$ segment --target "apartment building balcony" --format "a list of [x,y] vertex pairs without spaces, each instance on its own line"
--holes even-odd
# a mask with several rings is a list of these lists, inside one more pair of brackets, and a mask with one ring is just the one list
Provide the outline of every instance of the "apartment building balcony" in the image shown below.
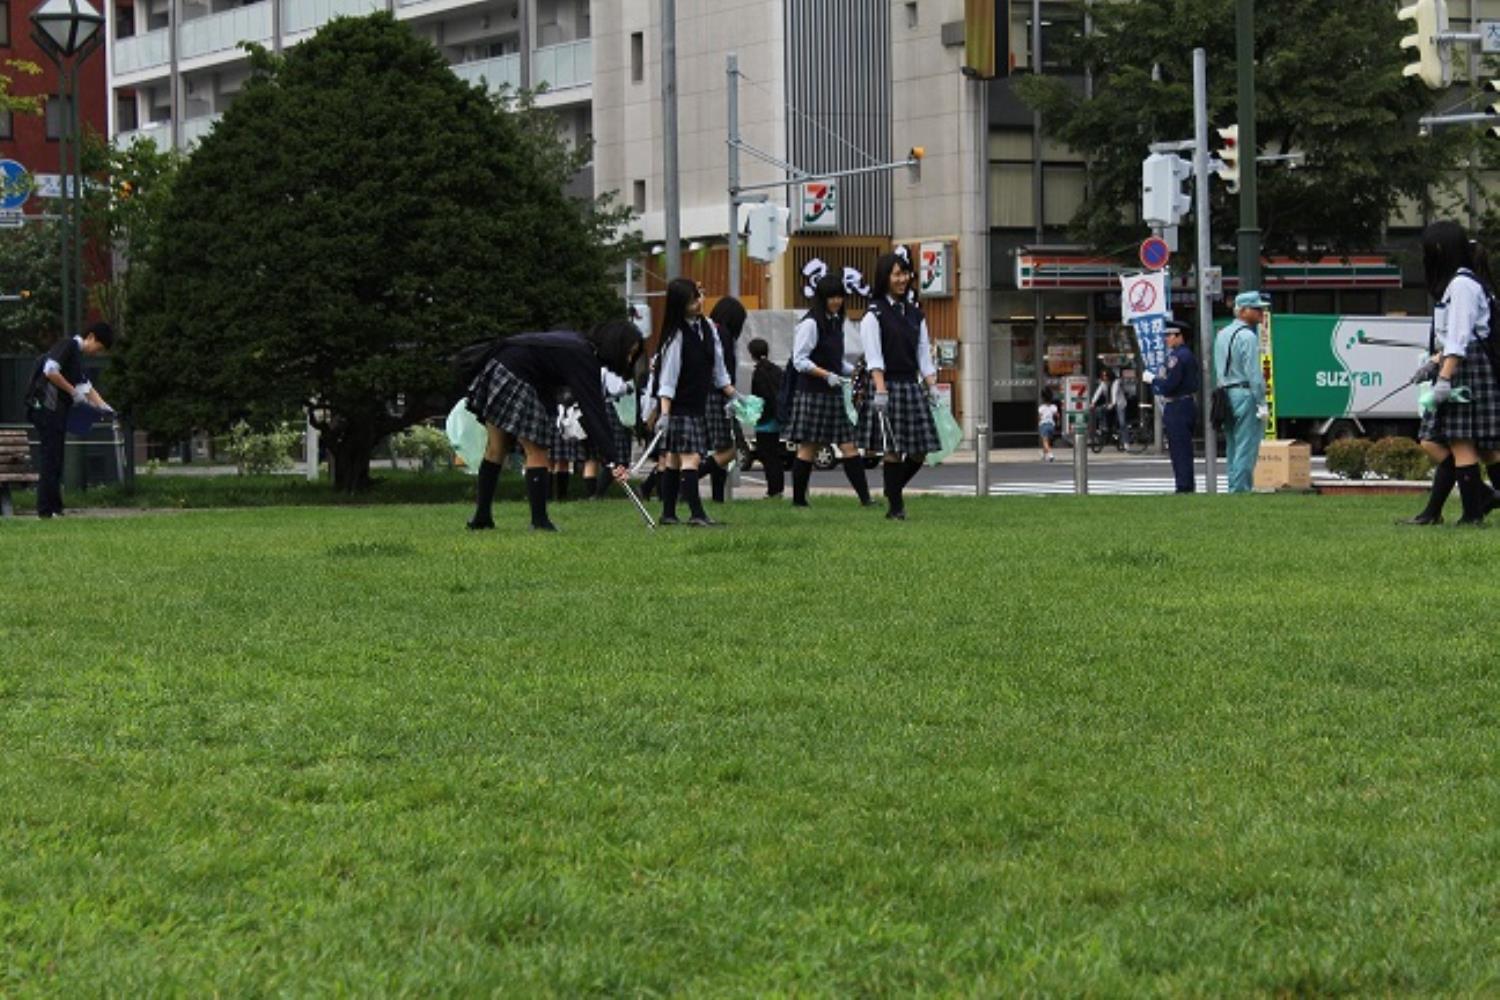
[[576,40],[535,49],[532,54],[532,78],[537,88],[544,82],[552,93],[592,85],[592,41],[589,37]]
[[117,145],[121,148],[128,148],[140,140],[149,139],[154,142],[158,151],[168,151],[171,147],[171,122],[151,122],[137,129],[119,132],[115,140]]
[[113,47],[113,72],[118,77],[128,76],[153,70],[165,72],[170,62],[170,32],[165,28],[116,40]]
[[453,73],[470,84],[484,83],[490,91],[497,91],[503,86],[507,86],[513,91],[521,85],[521,63],[519,55],[508,55],[452,65]]
[[273,36],[273,0],[263,0],[263,2],[183,21],[180,28],[180,60],[185,62],[227,52],[242,56],[237,47],[244,41],[270,44]]
[[182,141],[185,149],[190,149],[196,146],[212,129],[217,122],[222,118],[222,114],[217,113],[187,119],[182,123],[181,132]]
[[336,17],[345,16],[357,17],[385,9],[385,0],[286,0],[283,9],[283,30],[286,35],[315,30]]

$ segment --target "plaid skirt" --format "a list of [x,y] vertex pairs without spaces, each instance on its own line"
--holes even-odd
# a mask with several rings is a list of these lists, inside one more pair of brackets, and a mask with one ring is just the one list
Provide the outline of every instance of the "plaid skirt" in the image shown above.
[[663,448],[665,452],[677,454],[706,454],[708,450],[705,423],[702,417],[671,414],[668,419],[668,426]]
[[886,414],[889,436],[889,445],[878,416],[868,402],[861,412],[858,445],[867,452],[890,452],[905,455],[925,454],[939,450],[940,445],[934,420],[924,392],[917,382],[895,382],[888,380],[889,407]]
[[515,375],[497,360],[490,360],[470,385],[467,400],[468,409],[484,422],[550,451],[554,446],[558,437],[555,415],[544,406],[535,388]]
[[710,451],[721,451],[733,448],[735,444],[730,420],[723,411],[724,398],[715,394],[710,396],[705,408],[704,421]]
[[1468,387],[1471,399],[1469,403],[1448,402],[1439,407],[1437,411],[1423,416],[1419,432],[1419,439],[1445,443],[1455,440],[1468,440],[1485,449],[1500,447],[1500,387],[1496,381],[1496,373],[1483,343],[1472,343],[1462,364],[1452,380],[1453,388]]
[[575,463],[587,460],[589,451],[587,439],[571,439],[559,432],[554,445],[550,450],[550,456],[554,461]]
[[850,443],[855,439],[856,428],[848,419],[841,392],[822,392],[800,389],[795,394],[790,421],[783,436],[788,440],[797,443],[835,444]]
[[[618,461],[623,464],[630,464],[633,445],[633,434],[620,420],[611,400],[607,401],[606,416]],[[587,458],[593,460],[602,460],[602,457],[590,441],[585,441]]]

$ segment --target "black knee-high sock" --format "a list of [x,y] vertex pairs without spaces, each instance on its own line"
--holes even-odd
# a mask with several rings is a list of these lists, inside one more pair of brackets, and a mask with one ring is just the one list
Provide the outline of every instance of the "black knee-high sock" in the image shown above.
[[492,523],[492,506],[502,468],[502,464],[483,460],[478,471],[477,496],[476,507],[472,523],[479,524]]
[[702,470],[707,472],[711,481],[712,502],[719,503],[725,502],[727,476],[727,470],[717,462],[716,458],[711,456],[703,463]]
[[652,497],[661,479],[661,469],[653,469],[644,481],[642,485],[640,493],[642,498],[648,500]]
[[1420,516],[1434,518],[1442,514],[1443,507],[1452,491],[1456,481],[1455,460],[1451,454],[1435,467],[1431,489],[1427,503]]
[[905,468],[904,463],[894,462],[888,462],[883,465],[883,492],[887,500],[889,512],[894,514],[904,512],[904,500],[903,491],[905,480]]
[[701,500],[699,488],[700,471],[696,469],[682,469],[681,474],[681,481],[680,488],[682,498],[687,502],[691,517],[702,517],[706,516]]
[[531,522],[533,526],[542,526],[551,525],[547,513],[547,505],[550,486],[550,471],[545,468],[533,468],[528,467],[525,471],[526,490],[531,512]]
[[867,478],[861,455],[855,456],[843,459],[843,464],[845,475],[862,504],[868,504],[870,500]]
[[584,476],[583,481],[585,498],[593,498],[599,494],[599,477],[595,476]]
[[1492,506],[1500,505],[1500,462],[1494,462],[1485,467],[1489,476],[1491,488],[1494,494],[1494,496],[1491,501]]
[[811,475],[813,466],[811,462],[798,458],[794,460],[792,472],[793,484],[793,504],[797,506],[808,506],[808,493]]
[[925,455],[911,455],[906,458],[902,465],[904,472],[904,476],[902,482],[903,489],[911,482],[923,467],[925,459]]
[[552,472],[552,478],[554,494],[554,498],[560,501],[568,500],[568,498],[571,475],[570,471]]
[[662,472],[660,485],[662,498],[664,518],[675,518],[677,503],[680,494],[681,480],[681,470],[672,469],[668,468]]
[[612,478],[607,472],[597,477],[593,496],[597,498],[603,498],[607,495]]
[[1478,522],[1483,520],[1488,508],[1488,501],[1477,465],[1469,465],[1456,468],[1456,479],[1463,506],[1463,522]]

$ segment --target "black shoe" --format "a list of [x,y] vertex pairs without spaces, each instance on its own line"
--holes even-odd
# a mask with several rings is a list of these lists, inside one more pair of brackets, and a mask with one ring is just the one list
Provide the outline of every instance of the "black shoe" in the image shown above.
[[1442,515],[1429,515],[1424,512],[1410,518],[1402,519],[1398,519],[1395,523],[1399,526],[1419,526],[1440,525],[1444,523]]
[[1491,490],[1486,501],[1486,514],[1500,508],[1500,490]]
[[1474,528],[1486,528],[1487,525],[1483,518],[1472,518],[1464,517],[1455,522],[1455,527]]
[[720,527],[724,525],[705,514],[691,517],[686,524],[690,527],[699,528]]
[[893,511],[889,511],[885,516],[887,520],[906,521],[907,517],[905,510],[897,510]]
[[531,531],[536,532],[559,533],[560,529],[550,521],[538,523],[533,523],[530,528]]
[[490,530],[495,529],[495,524],[492,519],[487,519],[482,520],[472,519],[466,522],[466,528],[471,531]]
[[796,501],[794,500],[791,505],[794,508],[810,509],[811,504],[805,501]]
[[860,501],[860,506],[868,508],[878,506],[879,502],[872,498],[868,498]]
[[678,517],[674,516],[663,516],[658,521],[658,526],[677,526],[682,523]]

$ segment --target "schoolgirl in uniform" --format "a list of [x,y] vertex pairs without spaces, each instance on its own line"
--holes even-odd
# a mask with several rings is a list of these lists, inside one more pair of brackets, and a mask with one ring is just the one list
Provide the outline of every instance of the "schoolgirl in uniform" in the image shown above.
[[557,531],[547,514],[551,452],[558,438],[555,415],[559,390],[568,387],[579,407],[584,428],[595,441],[615,480],[623,482],[629,478],[608,428],[599,376],[601,365],[627,378],[642,347],[638,332],[605,324],[584,335],[567,331],[519,334],[503,338],[489,351],[468,389],[467,407],[486,424],[489,435],[485,456],[479,468],[477,509],[467,525],[472,530],[493,529],[492,505],[504,458],[518,441],[524,453],[524,475],[533,531]]
[[716,524],[703,508],[699,492],[700,461],[709,449],[704,415],[709,407],[724,408],[738,396],[725,369],[721,343],[710,321],[702,315],[702,291],[691,279],[675,278],[667,286],[664,319],[659,340],[657,376],[658,422],[667,421],[663,444],[668,462],[661,478],[663,513],[660,524],[678,525],[677,503],[680,498],[689,505],[689,526],[704,527]]
[[841,454],[845,474],[863,506],[872,504],[862,460],[854,444],[857,429],[847,415],[841,389],[854,368],[844,360],[844,286],[838,277],[826,273],[814,284],[814,305],[795,329],[792,359],[798,382],[785,437],[798,445],[793,468],[793,507],[809,507],[808,492],[814,459],[821,444],[836,444]]
[[906,520],[903,489],[920,470],[927,453],[941,447],[928,400],[937,380],[926,319],[919,305],[908,297],[912,274],[908,261],[896,254],[886,254],[877,263],[869,306],[860,328],[862,344],[873,387],[863,418],[862,445],[868,452],[884,452],[884,493],[888,504],[887,519]]
[[[737,453],[732,416],[724,408],[708,407],[705,411],[705,423],[711,452],[702,464],[710,479],[712,500],[717,503],[725,502],[728,468]],[[719,337],[724,364],[732,384],[735,378],[737,366],[737,343],[748,315],[744,307],[735,297],[725,297],[716,303],[709,317]]]
[[556,502],[568,501],[572,473],[576,465],[587,458],[587,440],[569,436],[565,429],[568,415],[568,404],[564,403],[557,407],[558,436],[551,452],[551,471],[552,497]]
[[[617,401],[635,391],[631,382],[603,366],[600,370],[601,387],[606,401],[605,415],[611,429],[616,453],[621,463],[628,466],[633,448],[632,431],[620,420],[616,405]],[[611,479],[599,475],[602,465],[599,449],[590,442],[585,442],[587,457],[584,466],[584,499],[601,499],[606,495]],[[639,337],[638,328],[625,320],[617,320],[605,325],[627,327]]]
[[1424,272],[1428,290],[1436,301],[1433,318],[1436,372],[1430,391],[1435,406],[1423,416],[1418,439],[1437,465],[1427,508],[1407,524],[1441,524],[1442,505],[1456,483],[1463,508],[1459,525],[1480,526],[1493,504],[1493,495],[1480,478],[1480,457],[1493,460],[1500,445],[1500,388],[1487,341],[1493,334],[1489,298],[1492,282],[1485,269],[1478,268],[1474,250],[1461,226],[1448,220],[1429,224],[1422,236]]

